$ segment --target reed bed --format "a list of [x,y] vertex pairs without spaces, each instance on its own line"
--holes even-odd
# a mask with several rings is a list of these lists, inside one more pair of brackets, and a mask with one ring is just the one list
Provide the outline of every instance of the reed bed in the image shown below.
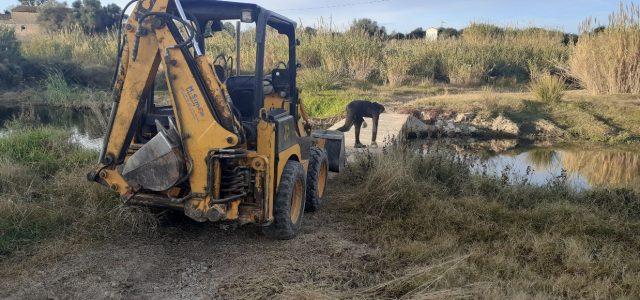
[[600,32],[593,30],[595,26],[595,20],[587,20],[583,25],[584,33],[573,50],[573,54],[569,61],[570,70],[575,77],[579,79],[581,85],[593,93],[602,94],[640,93],[640,8],[632,3],[627,6],[621,4],[619,11],[610,15],[608,26]]
[[[537,28],[516,29],[484,24],[470,24],[460,37],[431,41],[422,39],[406,40],[393,40],[355,30],[339,32],[321,24],[314,31],[300,28],[297,36],[302,41],[296,52],[301,63],[301,87],[316,90],[338,89],[363,83],[392,86],[444,83],[460,86],[498,85],[505,84],[515,85],[530,83],[533,70],[553,70],[577,81],[583,87],[594,93],[640,93],[640,10],[633,4],[626,6],[621,4],[620,12],[612,13],[609,24],[603,32],[586,31],[576,39],[560,31]],[[117,40],[114,33],[87,35],[79,28],[69,28],[26,41],[19,46],[20,54],[28,66],[23,68],[27,75],[34,73],[43,79],[54,68],[62,71],[70,81],[83,85],[108,87],[111,70],[114,66]],[[264,70],[269,71],[280,63],[288,61],[288,38],[268,29]],[[212,34],[207,40],[205,47],[212,59],[220,55],[228,58],[235,56],[234,33],[230,29]],[[243,73],[252,73],[255,68],[255,28],[241,31],[241,69]],[[13,36],[2,33],[3,44]],[[587,21],[583,27],[591,28],[595,22]],[[229,67],[238,63],[232,59],[227,62]],[[47,70],[38,72],[28,72],[31,69]]]

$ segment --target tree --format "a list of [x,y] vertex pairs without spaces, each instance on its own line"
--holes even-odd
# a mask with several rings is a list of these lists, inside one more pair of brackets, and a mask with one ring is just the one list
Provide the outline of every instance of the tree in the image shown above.
[[366,33],[371,36],[379,36],[386,37],[387,33],[386,32],[386,28],[383,26],[379,26],[377,22],[367,18],[360,19],[354,20],[349,30],[352,31],[361,31]]
[[563,35],[563,44],[566,45],[576,45],[579,39],[579,37],[577,34],[565,33]]
[[19,0],[20,4],[24,6],[30,6],[34,7],[35,6],[39,6],[47,2],[47,0]]
[[426,35],[426,32],[422,27],[418,27],[405,36],[409,39],[424,39]]
[[311,36],[315,36],[316,35],[318,30],[316,28],[308,27],[308,26],[303,29],[304,34]]
[[14,87],[18,84],[22,77],[22,70],[21,66],[22,62],[22,58],[20,52],[20,44],[15,35],[14,29],[8,27],[0,26],[0,87]]
[[399,32],[393,31],[393,32],[389,34],[388,38],[394,40],[402,40],[406,38],[405,34]]
[[121,11],[120,7],[115,4],[110,4],[103,8],[99,0],[78,0],[72,3],[72,11],[70,16],[71,22],[80,26],[83,28],[85,32],[91,33],[96,32],[103,32],[114,26],[118,22]]
[[439,33],[438,38],[441,39],[445,39],[456,38],[460,36],[461,34],[459,31],[454,28],[444,28],[442,27],[438,29]]
[[55,31],[60,30],[68,26],[70,21],[71,10],[63,4],[58,3],[55,5],[49,5],[43,8],[38,16],[37,22],[44,28]]
[[601,26],[594,28],[592,31],[592,33],[597,35],[598,34],[602,33],[607,29],[606,26]]
[[232,22],[228,22],[228,21],[223,23],[223,31],[227,32],[229,35],[234,36],[235,36],[236,32],[236,27]]

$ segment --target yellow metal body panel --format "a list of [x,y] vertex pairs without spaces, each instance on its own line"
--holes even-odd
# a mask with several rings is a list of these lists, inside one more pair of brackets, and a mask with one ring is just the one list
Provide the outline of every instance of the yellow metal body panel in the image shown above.
[[[240,142],[238,134],[228,130],[219,123],[207,99],[213,99],[215,107],[228,109],[214,109],[217,113],[233,119],[236,128],[242,128],[231,112],[227,88],[218,78],[209,59],[203,56],[194,58],[195,65],[191,65],[182,49],[175,47],[179,42],[166,24],[153,23],[153,17],[149,17],[142,24],[138,24],[136,12],[142,8],[159,13],[166,12],[170,0],[142,0],[129,19],[121,66],[114,88],[119,94],[117,111],[107,141],[105,154],[114,160],[108,165],[102,165],[96,170],[101,181],[127,199],[134,196],[138,191],[128,184],[121,174],[118,167],[128,159],[125,151],[129,146],[135,118],[145,94],[151,88],[161,64],[165,72],[170,101],[179,132],[183,140],[183,148],[189,164],[189,184],[191,196],[184,204],[185,211],[190,210],[198,212],[193,218],[197,220],[233,220],[240,219],[244,222],[270,222],[273,218],[274,198],[277,192],[283,170],[288,160],[293,159],[300,161],[306,170],[309,162],[302,159],[300,144],[296,144],[280,153],[276,153],[277,138],[274,124],[262,119],[257,122],[257,151],[250,151]],[[253,168],[256,179],[256,190],[262,193],[262,199],[251,199],[251,205],[242,206],[242,202],[250,199],[240,199],[227,204],[211,205],[212,197],[219,198],[219,191],[214,183],[209,196],[208,181],[220,182],[220,171],[216,172],[212,180],[209,175],[208,157],[212,151],[229,148],[246,149],[246,156],[239,164]],[[290,111],[290,102],[276,94],[265,96],[261,117],[272,108],[283,108]],[[305,136],[308,120],[301,104],[297,115],[303,116],[297,123],[298,135]],[[175,197],[180,190],[173,189],[165,193],[169,197]],[[202,77],[204,87],[199,86],[195,72]],[[140,26],[145,28],[145,34],[135,34]]]
[[[273,204],[276,188],[273,183],[273,179],[276,178],[274,162],[276,161],[275,151],[276,145],[275,125],[262,120],[260,120],[258,124],[257,153],[267,159],[269,163],[269,166],[267,171],[267,175],[269,179],[265,188],[266,204],[267,215],[273,217]],[[278,174],[281,174],[281,170],[278,170]]]

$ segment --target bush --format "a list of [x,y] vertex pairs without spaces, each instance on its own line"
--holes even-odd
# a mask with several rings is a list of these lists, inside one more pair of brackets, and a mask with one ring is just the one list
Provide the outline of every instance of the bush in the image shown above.
[[51,102],[55,104],[60,104],[70,102],[77,99],[78,95],[77,96],[78,89],[70,85],[65,78],[63,74],[60,71],[54,70],[48,73],[46,78],[43,80],[42,84],[44,88],[43,95],[47,102]]
[[561,77],[552,75],[547,73],[544,73],[533,78],[533,80],[530,85],[531,92],[535,95],[537,99],[546,102],[553,103],[561,101],[564,95],[566,88],[565,80]]
[[22,58],[19,51],[20,45],[16,38],[13,28],[4,27],[0,25],[0,87],[10,87],[20,82],[22,78],[22,71],[21,66]]
[[632,4],[626,7],[621,4],[620,11],[611,15],[609,26],[598,32],[590,30],[594,27],[592,20],[587,20],[583,33],[574,49],[569,64],[572,75],[578,79],[583,87],[596,94],[640,93],[640,9]]

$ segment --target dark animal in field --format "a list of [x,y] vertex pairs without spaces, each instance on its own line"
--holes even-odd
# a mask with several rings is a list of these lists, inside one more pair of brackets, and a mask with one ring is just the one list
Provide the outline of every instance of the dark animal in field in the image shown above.
[[375,147],[377,146],[376,140],[379,120],[379,116],[385,111],[385,107],[378,103],[362,100],[356,100],[347,105],[346,112],[346,120],[344,126],[338,129],[340,132],[348,132],[355,124],[355,134],[356,138],[355,145],[356,148],[362,148],[366,147],[360,142],[360,131],[363,125],[366,129],[366,124],[363,118],[372,118],[373,122],[372,135],[372,146]]

